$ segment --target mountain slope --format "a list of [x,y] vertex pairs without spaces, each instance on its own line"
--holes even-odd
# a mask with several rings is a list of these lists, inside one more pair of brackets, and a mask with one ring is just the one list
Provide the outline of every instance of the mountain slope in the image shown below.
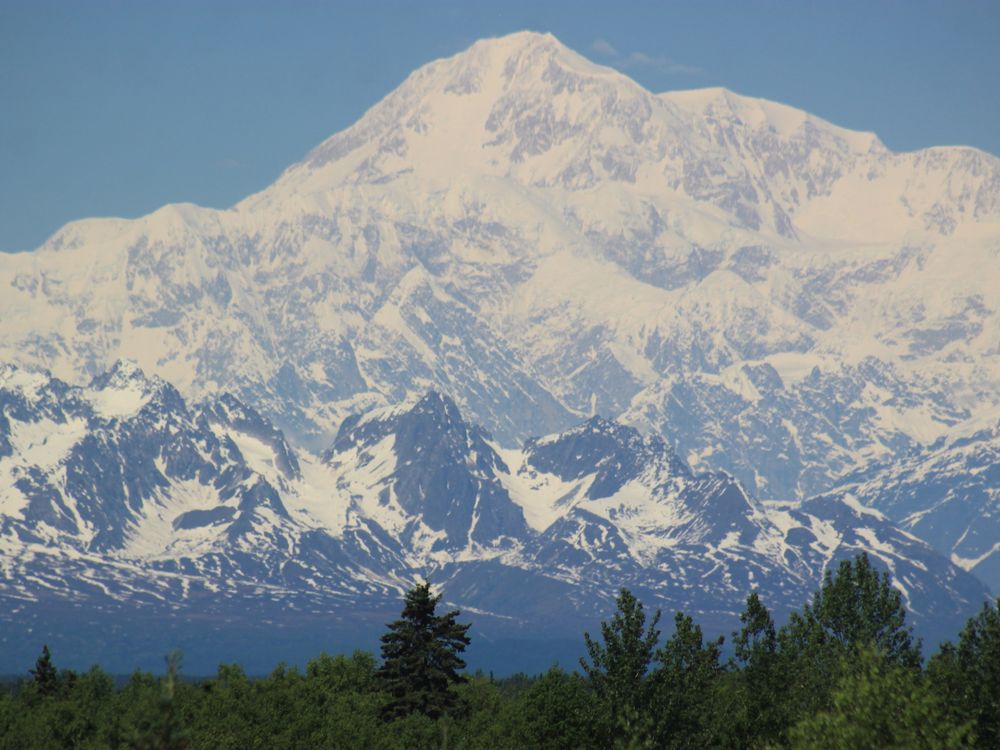
[[1000,498],[1000,421],[996,408],[970,420],[943,438],[892,463],[875,463],[848,476],[829,495],[838,498],[849,497],[883,512],[903,528],[925,539],[937,549],[949,555],[954,563],[974,573],[995,590],[1000,588]]
[[[198,599],[211,609],[213,600],[253,595],[263,587],[277,601],[337,600],[349,592],[376,595],[396,591],[401,583],[391,570],[406,569],[393,542],[387,550],[380,530],[346,524],[336,538],[298,521],[304,510],[295,492],[302,480],[297,460],[281,434],[249,408],[227,395],[201,409],[190,409],[175,388],[158,378],[148,378],[131,363],[120,363],[85,389],[71,388],[56,379],[7,367],[0,378],[4,441],[9,449],[0,461],[0,533],[3,537],[4,596],[31,599],[44,595],[102,603],[138,600],[165,605]],[[372,562],[378,558],[383,563],[372,576]]]
[[[707,468],[732,470],[755,493],[775,497],[820,493],[851,468],[931,442],[1000,394],[1000,318],[995,291],[1000,281],[1000,160],[969,148],[940,148],[895,155],[870,134],[844,130],[796,109],[718,89],[653,94],[615,71],[592,64],[548,35],[524,33],[477,43],[459,55],[423,66],[352,126],[322,143],[268,188],[223,212],[176,204],[134,221],[93,219],[68,225],[35,252],[0,259],[0,360],[45,367],[73,383],[129,356],[197,401],[224,390],[257,407],[300,444],[322,450],[346,415],[440,389],[508,447],[598,413],[619,416],[676,440],[682,457]],[[742,368],[777,372],[782,386],[760,394],[748,386]],[[747,442],[752,431],[731,425],[765,426],[767,443],[795,444],[794,455]]]
[[[569,430],[527,441],[522,449],[501,448],[483,428],[466,422],[452,399],[436,393],[348,418],[322,458],[292,449],[267,419],[228,394],[191,407],[170,384],[122,361],[83,388],[7,365],[0,376],[0,610],[16,653],[46,634],[101,658],[102,636],[83,637],[89,627],[114,629],[138,653],[156,652],[149,638],[190,638],[213,659],[245,638],[251,649],[291,631],[289,648],[321,648],[332,639],[357,647],[393,614],[399,593],[423,577],[443,586],[448,601],[474,617],[484,642],[538,639],[541,633],[567,644],[604,614],[619,587],[627,586],[654,606],[696,614],[714,632],[733,628],[747,592],[758,589],[779,618],[803,604],[832,562],[867,549],[877,565],[891,570],[922,633],[950,636],[989,594],[979,581],[877,513],[849,499],[821,498],[804,503],[762,503],[726,473],[695,473],[662,439],[597,416]],[[148,624],[160,620],[179,630],[162,630]]]

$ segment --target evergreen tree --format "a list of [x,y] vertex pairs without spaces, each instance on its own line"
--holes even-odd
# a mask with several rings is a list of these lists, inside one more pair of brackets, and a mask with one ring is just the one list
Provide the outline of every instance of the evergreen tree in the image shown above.
[[648,625],[642,604],[626,589],[622,587],[616,601],[616,610],[610,622],[601,622],[601,644],[585,632],[584,637],[590,663],[581,657],[580,663],[603,709],[605,724],[609,737],[626,745],[638,742],[649,729],[644,715],[648,700],[648,686],[647,675],[652,664],[660,633],[656,626],[661,616],[658,609]]
[[39,693],[44,696],[52,696],[58,691],[59,683],[59,677],[56,669],[52,662],[50,652],[47,644],[45,644],[40,655],[36,661],[35,667],[29,671],[33,677],[36,688]]
[[382,711],[383,718],[391,720],[417,712],[434,720],[455,708],[458,699],[451,686],[467,679],[458,672],[466,666],[460,655],[470,643],[467,632],[471,625],[457,623],[458,610],[435,616],[435,608],[442,595],[432,596],[429,583],[425,582],[407,592],[401,619],[388,624],[388,632],[381,637],[383,665],[378,672],[380,683],[390,697]]

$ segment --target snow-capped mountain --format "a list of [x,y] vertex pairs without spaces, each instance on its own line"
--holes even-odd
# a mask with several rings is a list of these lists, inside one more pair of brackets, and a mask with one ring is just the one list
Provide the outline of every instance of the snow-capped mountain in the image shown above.
[[974,573],[995,591],[1000,589],[1000,408],[977,415],[928,447],[922,447],[891,463],[874,464],[851,474],[830,495],[839,499],[852,498],[884,513],[905,529],[925,539],[937,549],[951,556],[952,562]]
[[687,449],[687,459],[695,466],[725,467],[748,486],[773,497],[804,497],[828,489],[834,477],[875,460],[891,461],[913,449],[927,435],[956,424],[967,414],[941,380],[916,377],[896,366],[871,356],[855,364],[831,363],[823,370],[818,365],[807,371],[783,375],[767,362],[731,366],[719,374],[695,373],[671,375],[635,399],[620,419],[648,430],[663,431]]
[[[201,595],[203,602],[266,587],[278,599],[334,599],[349,592],[395,593],[404,577],[357,576],[348,563],[361,546],[365,563],[380,551],[379,542],[362,528],[342,527],[336,540],[299,520],[311,507],[293,503],[302,477],[298,460],[278,430],[248,407],[227,394],[199,409],[189,408],[176,389],[158,377],[147,378],[134,364],[121,362],[84,389],[68,386],[56,378],[7,366],[0,374],[0,456],[0,527],[3,543],[3,590],[6,596],[34,598],[39,594],[74,598],[82,581],[88,596],[116,601],[151,598],[165,605]],[[405,563],[393,558],[381,570],[405,570]]]
[[[7,366],[0,373],[0,594],[11,653],[44,634],[55,641],[79,630],[81,614],[131,640],[147,635],[151,619],[194,624],[191,638],[215,660],[235,627],[260,643],[275,638],[280,625],[316,629],[295,635],[295,642],[314,652],[338,632],[372,631],[398,608],[399,593],[423,576],[443,586],[447,599],[475,619],[479,633],[489,639],[545,633],[572,643],[605,612],[619,587],[626,585],[654,606],[696,614],[708,627],[724,632],[734,627],[746,593],[756,588],[779,617],[806,601],[831,562],[867,549],[879,565],[891,570],[922,632],[950,636],[989,594],[979,581],[873,510],[831,497],[799,503],[761,503],[726,473],[695,473],[662,438],[598,417],[514,449],[501,447],[485,429],[466,422],[452,398],[435,393],[347,418],[322,458],[293,449],[267,419],[228,394],[191,407],[172,385],[121,361],[86,387],[70,386],[49,375]],[[99,637],[88,642],[95,659],[109,656],[93,649],[110,642]],[[228,628],[205,634],[206,622]]]
[[174,204],[137,220],[95,219],[69,224],[35,252],[0,259],[0,360],[42,367],[77,385],[125,356],[176,384],[185,397],[201,400],[227,390],[267,415],[297,443],[321,451],[346,415],[439,389],[508,448],[600,412],[661,433],[694,467],[731,470],[755,495],[782,498],[820,493],[853,468],[925,445],[1000,396],[1000,160],[974,149],[953,147],[893,154],[872,134],[849,131],[790,107],[717,89],[654,94],[614,70],[592,64],[548,35],[522,33],[476,43],[465,52],[421,67],[352,126],[319,145],[266,189],[224,212]]

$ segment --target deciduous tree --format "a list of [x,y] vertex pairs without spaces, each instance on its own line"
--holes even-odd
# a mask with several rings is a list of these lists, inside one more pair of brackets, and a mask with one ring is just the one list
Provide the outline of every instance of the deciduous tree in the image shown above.
[[905,621],[906,614],[899,591],[893,587],[887,573],[879,574],[864,552],[852,559],[840,561],[835,575],[828,570],[820,589],[800,613],[792,613],[788,624],[780,632],[778,637],[781,666],[788,681],[788,699],[785,704],[793,721],[829,708],[833,688],[842,676],[841,668],[860,647],[873,646],[889,664],[916,670],[921,666],[920,643],[913,638],[912,631]]
[[651,677],[652,692],[651,715],[655,725],[655,746],[665,748],[699,748],[711,746],[711,710],[716,682],[723,671],[719,661],[723,638],[704,642],[701,628],[689,617],[678,611],[675,616],[675,632],[655,654],[658,664]]
[[644,716],[649,697],[648,674],[652,665],[660,633],[657,627],[660,617],[658,609],[647,626],[643,606],[629,590],[622,588],[616,600],[616,610],[611,620],[601,623],[601,641],[595,640],[587,633],[583,634],[590,662],[581,657],[580,663],[603,709],[607,731],[625,744],[634,742],[649,729]]
[[956,716],[969,717],[974,721],[977,745],[983,748],[1000,748],[1000,600],[996,603],[985,603],[979,613],[968,621],[960,635],[957,648],[950,643],[944,644],[929,666],[929,673],[937,693],[953,710]]
[[791,747],[797,750],[856,750],[860,748],[878,748],[882,750],[949,750],[970,747],[971,722],[955,723],[931,690],[923,674],[881,654],[870,644],[858,649],[848,664],[846,660],[842,670],[843,676],[833,693],[831,709],[805,718],[790,731]]

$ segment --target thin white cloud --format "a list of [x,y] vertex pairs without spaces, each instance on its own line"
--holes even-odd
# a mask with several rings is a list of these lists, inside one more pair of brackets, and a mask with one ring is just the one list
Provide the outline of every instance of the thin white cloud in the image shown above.
[[593,41],[589,47],[590,51],[609,59],[610,64],[623,69],[642,67],[650,68],[664,73],[673,74],[693,75],[704,72],[702,68],[681,63],[662,55],[656,56],[640,51],[633,51],[627,54],[621,53],[609,42],[601,37]]
[[622,60],[623,67],[648,67],[668,73],[685,74],[695,74],[703,72],[701,68],[680,63],[668,57],[662,56],[652,56],[636,50]]
[[601,55],[609,57],[617,57],[618,53],[615,47],[606,40],[599,38],[594,41],[590,46],[590,50]]

